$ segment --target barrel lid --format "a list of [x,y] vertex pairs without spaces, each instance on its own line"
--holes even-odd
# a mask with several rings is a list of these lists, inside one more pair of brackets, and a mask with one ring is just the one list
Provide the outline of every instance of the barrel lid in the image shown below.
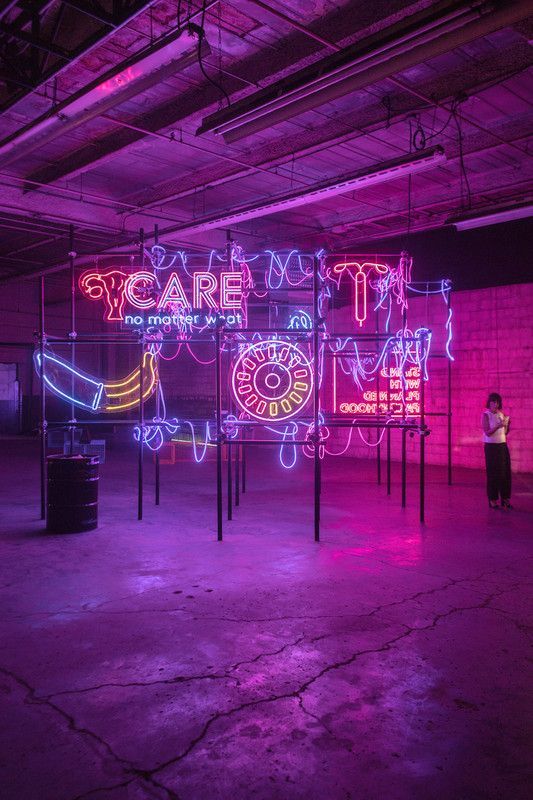
[[70,455],[56,454],[47,456],[47,462],[57,463],[66,462],[83,462],[90,465],[99,463],[99,457],[95,456],[81,455],[82,454]]

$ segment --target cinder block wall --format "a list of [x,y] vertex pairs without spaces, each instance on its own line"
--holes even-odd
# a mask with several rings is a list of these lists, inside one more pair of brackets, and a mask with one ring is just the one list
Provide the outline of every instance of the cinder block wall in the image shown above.
[[[480,468],[484,465],[480,423],[481,414],[489,391],[500,391],[504,400],[504,409],[512,418],[509,442],[514,472],[533,472],[533,400],[532,359],[533,329],[531,315],[533,304],[533,284],[519,284],[478,290],[456,292],[452,293],[453,331],[452,352],[455,359],[452,365],[452,430],[453,464],[460,466]],[[444,326],[446,313],[445,305],[436,297],[427,302],[424,297],[409,300],[409,327],[413,330],[423,324],[433,329],[432,353],[444,352],[446,334]],[[426,387],[426,410],[433,411],[447,411],[447,361],[441,358],[432,358],[429,365],[430,379]],[[445,418],[429,417],[427,421],[431,428],[431,436],[427,439],[426,456],[428,463],[447,464],[447,424]],[[346,454],[366,458],[375,458],[375,448],[364,445],[355,431]],[[418,461],[419,443],[416,437],[407,440],[409,461]],[[401,436],[391,431],[392,455],[395,460],[400,458]],[[343,437],[332,434],[330,450],[339,450]],[[344,325],[353,324],[350,319],[350,311],[347,307],[336,314],[344,316]],[[362,431],[370,440],[375,441],[375,432]]]

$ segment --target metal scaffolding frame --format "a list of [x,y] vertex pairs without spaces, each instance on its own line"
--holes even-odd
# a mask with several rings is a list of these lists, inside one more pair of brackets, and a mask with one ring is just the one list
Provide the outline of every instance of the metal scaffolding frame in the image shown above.
[[[189,338],[188,343],[210,343],[214,346],[216,447],[216,497],[217,541],[223,540],[223,447],[227,448],[227,521],[233,520],[233,510],[241,504],[241,496],[246,493],[246,455],[250,446],[280,446],[280,441],[272,438],[250,439],[249,432],[267,423],[258,420],[246,419],[233,422],[238,431],[236,439],[226,436],[222,407],[223,397],[223,351],[228,354],[228,370],[232,359],[232,342],[236,334],[278,335],[286,339],[294,337],[307,339],[310,345],[313,382],[311,414],[295,418],[309,425],[309,434],[304,438],[290,440],[291,446],[313,448],[313,524],[314,540],[318,542],[320,537],[322,466],[321,459],[322,425],[332,428],[367,428],[386,433],[386,459],[387,495],[391,495],[391,430],[400,430],[402,435],[401,454],[401,506],[406,508],[407,435],[419,434],[418,506],[420,523],[425,521],[425,440],[430,431],[426,421],[428,417],[447,416],[448,468],[448,484],[452,483],[451,374],[451,360],[448,361],[448,412],[427,412],[426,407],[425,382],[422,374],[420,382],[420,412],[418,419],[405,417],[405,409],[401,418],[380,414],[362,419],[344,419],[334,415],[324,416],[321,408],[320,361],[326,351],[324,343],[341,338],[377,344],[384,339],[394,342],[396,337],[379,332],[379,320],[375,333],[327,333],[321,311],[321,287],[324,282],[321,257],[314,254],[303,254],[313,259],[311,286],[298,290],[311,292],[311,328],[293,330],[281,327],[254,327],[226,328],[220,316],[213,332]],[[45,275],[39,276],[39,330],[36,336],[41,359],[39,419],[40,454],[40,497],[41,519],[46,517],[46,458],[48,429],[58,427],[69,430],[71,453],[74,449],[74,430],[85,425],[94,424],[94,419],[76,419],[74,403],[70,403],[70,417],[68,421],[48,422],[46,416],[46,390],[44,370],[44,353],[47,342],[70,345],[71,366],[76,366],[76,355],[80,346],[99,344],[107,346],[124,345],[139,348],[139,392],[137,420],[98,420],[97,425],[127,425],[139,428],[137,470],[137,519],[143,519],[144,449],[146,431],[159,426],[159,422],[146,422],[143,389],[144,351],[148,338],[143,325],[133,333],[92,334],[80,335],[76,332],[76,299],[74,229],[71,225],[69,261],[70,287],[70,331],[66,337],[48,336],[45,331]],[[155,456],[155,504],[160,505],[160,459],[157,450]],[[377,483],[381,485],[381,447],[379,443],[376,448],[377,464]],[[144,261],[144,232],[141,228],[138,255],[142,265]],[[227,263],[231,263],[232,242],[228,231],[226,255]],[[175,343],[175,337],[163,336],[157,343]],[[235,410],[230,392],[228,392],[228,414]],[[156,390],[156,405],[159,409],[159,385]],[[388,382],[388,404],[390,413],[390,381]],[[447,296],[448,312],[451,307],[450,291]],[[417,340],[424,342],[427,334],[423,332]],[[428,358],[441,357],[446,354],[430,354]],[[403,341],[415,341],[415,337],[406,336]],[[269,422],[269,428],[284,423]],[[157,227],[154,237],[158,243]]]

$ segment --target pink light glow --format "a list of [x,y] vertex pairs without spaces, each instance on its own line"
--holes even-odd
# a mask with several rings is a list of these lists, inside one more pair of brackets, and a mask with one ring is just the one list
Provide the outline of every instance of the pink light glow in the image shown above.
[[353,281],[353,289],[354,295],[353,306],[354,316],[360,327],[367,318],[367,274],[372,271],[376,271],[380,274],[385,274],[389,271],[389,267],[383,264],[368,262],[361,263],[357,262],[344,262],[333,265],[332,270],[334,274],[341,276],[344,271],[348,271]]
[[107,321],[122,321],[125,298],[125,282],[128,275],[121,270],[111,269],[103,272],[93,271],[84,272],[80,277],[79,282],[80,289],[84,295],[90,299],[95,300],[103,298],[105,306],[104,319]]
[[[169,275],[157,300],[159,289],[158,279],[153,273],[144,270],[128,273],[115,269],[110,269],[102,272],[91,270],[80,275],[79,285],[83,294],[91,300],[103,299],[105,305],[104,320],[109,321],[123,321],[125,303],[139,310],[157,309],[162,310],[168,309],[185,311],[194,308],[200,309],[205,306],[212,311],[223,311],[244,308],[245,302],[242,272],[222,272],[217,276],[211,272],[195,271],[192,275],[192,303],[188,298],[182,280],[177,272],[173,271]],[[215,293],[219,295],[218,303]]]

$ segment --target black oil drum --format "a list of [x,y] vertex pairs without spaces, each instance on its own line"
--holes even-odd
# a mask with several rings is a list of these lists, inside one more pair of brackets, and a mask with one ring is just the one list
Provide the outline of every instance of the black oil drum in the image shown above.
[[98,469],[99,457],[54,455],[47,458],[47,531],[53,533],[73,533],[91,530],[97,528],[98,506]]

